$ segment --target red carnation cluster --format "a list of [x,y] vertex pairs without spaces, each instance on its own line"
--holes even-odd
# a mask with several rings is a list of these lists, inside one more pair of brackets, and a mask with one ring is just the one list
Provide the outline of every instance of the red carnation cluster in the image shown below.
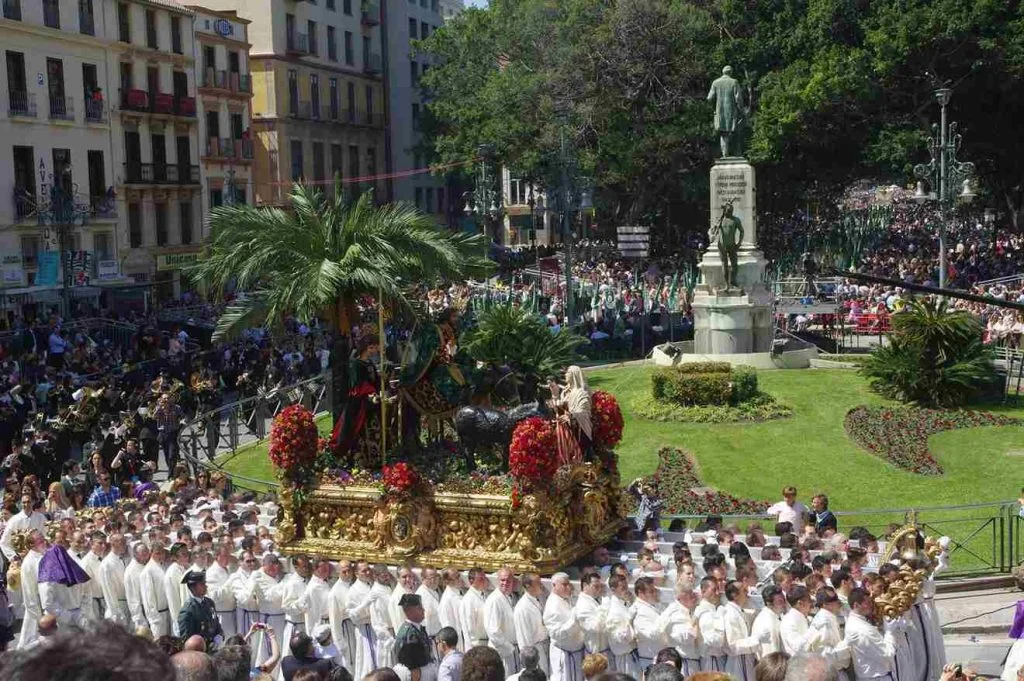
[[593,392],[591,396],[592,404],[591,408],[593,443],[596,448],[609,450],[615,448],[621,440],[623,432],[624,420],[616,398],[608,392],[598,390]]
[[398,495],[404,495],[409,493],[421,483],[421,477],[415,467],[405,462],[398,462],[391,466],[384,466],[381,471],[382,475],[382,480],[388,493]]
[[514,430],[509,451],[509,471],[516,478],[523,479],[531,483],[536,483],[546,480],[551,480],[558,468],[557,438],[553,422],[539,417],[531,417],[520,422]]
[[319,436],[312,412],[302,406],[297,404],[285,408],[274,418],[271,429],[270,438],[269,455],[273,465],[287,476],[293,477],[294,473],[313,464],[318,454]]

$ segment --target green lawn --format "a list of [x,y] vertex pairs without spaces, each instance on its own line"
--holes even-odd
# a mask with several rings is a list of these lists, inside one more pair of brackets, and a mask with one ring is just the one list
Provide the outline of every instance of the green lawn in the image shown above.
[[[218,461],[223,467],[234,475],[243,476],[250,479],[240,481],[243,487],[260,491],[267,489],[267,485],[254,481],[274,481],[273,468],[268,455],[268,442],[265,440],[240,447],[233,455],[223,455]],[[325,413],[315,418],[321,436],[329,437],[332,425],[331,415]]]
[[[1016,499],[1024,483],[1024,426],[980,428],[940,433],[932,437],[929,445],[946,474],[930,477],[908,473],[855,446],[846,436],[842,422],[848,409],[863,404],[883,404],[887,401],[869,391],[866,382],[850,370],[761,371],[760,388],[794,409],[793,417],[764,423],[710,425],[653,422],[632,417],[630,402],[649,391],[651,368],[633,366],[599,369],[587,374],[590,385],[613,393],[619,400],[627,423],[619,452],[623,481],[655,472],[658,448],[671,444],[691,451],[696,457],[706,484],[735,495],[757,499],[778,500],[782,486],[795,485],[806,502],[816,492],[826,493],[835,511],[858,511],[854,516],[840,517],[844,528],[863,525],[880,534],[888,524],[906,521],[901,509],[971,504]],[[918,518],[930,535],[950,535],[956,543],[952,562],[957,572],[983,570],[1019,561],[1020,546],[992,540],[1004,534],[1002,522],[1015,523],[1014,532],[1022,530],[1011,510],[988,506],[982,508],[924,512]],[[221,461],[227,470],[258,480],[274,480],[265,444],[254,444]],[[1024,407],[993,406],[989,410],[1024,418]],[[322,433],[329,431],[330,418],[323,414],[317,421]]]

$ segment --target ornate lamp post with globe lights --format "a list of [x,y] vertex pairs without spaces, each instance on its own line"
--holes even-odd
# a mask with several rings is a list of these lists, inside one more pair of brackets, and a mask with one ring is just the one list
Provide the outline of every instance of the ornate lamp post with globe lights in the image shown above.
[[462,196],[464,204],[464,212],[467,217],[479,216],[483,218],[483,232],[496,241],[500,242],[498,226],[501,222],[503,207],[500,193],[495,186],[495,175],[491,166],[495,152],[493,145],[485,144],[478,148],[479,160],[474,189],[464,192]]
[[[947,107],[952,95],[952,89],[942,88],[935,91],[935,96],[940,108],[940,123],[932,126],[929,143],[930,163],[915,165],[914,172],[919,181],[914,198],[921,206],[936,201],[940,210],[939,239],[939,288],[945,288],[947,275],[946,222],[956,202],[970,203],[976,195],[972,185],[975,170],[974,163],[960,161],[957,157],[962,141],[962,136],[959,132],[957,122],[947,122]],[[926,181],[930,186],[926,191]]]
[[72,228],[84,225],[94,210],[88,201],[78,201],[78,184],[71,181],[72,165],[68,163],[57,170],[57,174],[47,171],[44,161],[40,159],[39,168],[40,192],[34,208],[38,223],[42,228],[42,238],[47,250],[51,250],[51,244],[57,250],[61,281],[61,314],[65,319],[70,315],[69,284],[72,276],[71,267],[71,254],[68,248],[69,233]]

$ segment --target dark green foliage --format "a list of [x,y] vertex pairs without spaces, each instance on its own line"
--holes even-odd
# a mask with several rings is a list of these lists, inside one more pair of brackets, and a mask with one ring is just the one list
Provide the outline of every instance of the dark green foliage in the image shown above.
[[754,397],[758,392],[758,385],[757,372],[753,367],[739,366],[732,371],[733,389],[732,401],[734,404],[746,402]]
[[657,400],[685,407],[737,404],[748,400],[757,394],[757,372],[751,367],[732,367],[726,362],[704,362],[702,363],[688,363],[660,369],[652,373],[652,396]]
[[990,349],[982,343],[983,328],[977,318],[965,311],[951,311],[946,301],[913,301],[905,311],[893,316],[889,345],[875,350],[859,371],[869,379],[874,390],[887,397],[924,406],[938,406],[945,407],[962,405],[980,394],[997,379]]
[[727,362],[712,362],[696,362],[677,365],[674,369],[680,373],[728,373],[732,370],[732,366]]

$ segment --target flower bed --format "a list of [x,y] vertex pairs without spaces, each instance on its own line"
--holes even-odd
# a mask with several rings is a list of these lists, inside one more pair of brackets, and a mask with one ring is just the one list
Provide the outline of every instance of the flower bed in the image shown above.
[[666,422],[704,423],[759,422],[790,417],[793,409],[778,402],[768,394],[758,393],[753,398],[735,405],[699,406],[683,406],[666,401],[661,401],[649,396],[640,397],[632,403],[633,413],[643,419]]
[[940,410],[911,407],[878,407],[858,406],[847,413],[844,423],[847,434],[855,443],[904,470],[925,475],[942,475],[943,469],[928,450],[928,437],[935,433],[956,429],[1017,424],[1023,420],[989,413],[970,410]]
[[649,481],[656,486],[658,495],[664,502],[663,512],[672,515],[700,515],[757,514],[763,513],[769,507],[769,502],[741,498],[715,490],[705,489],[692,454],[682,449],[671,447],[664,447],[658,452],[659,464],[654,476]]

